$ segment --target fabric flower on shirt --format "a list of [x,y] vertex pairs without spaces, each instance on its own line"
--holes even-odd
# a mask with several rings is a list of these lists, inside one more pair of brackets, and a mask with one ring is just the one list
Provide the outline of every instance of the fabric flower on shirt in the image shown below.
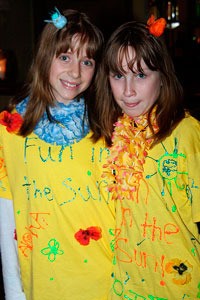
[[23,120],[20,114],[18,113],[10,113],[7,111],[2,111],[0,114],[0,124],[6,126],[6,130],[10,133],[17,133],[21,127]]
[[172,281],[177,285],[184,285],[190,282],[191,280],[191,276],[192,266],[187,260],[185,261],[181,261],[180,259],[176,258],[174,259],[173,259],[166,264],[165,269],[167,273],[172,275],[173,276]]
[[74,235],[76,239],[80,244],[85,246],[89,244],[90,243],[90,239],[96,240],[96,241],[100,239],[102,236],[101,232],[102,232],[101,228],[100,227],[96,227],[92,226],[90,228],[89,226],[86,230],[80,229],[77,233],[76,231],[75,235]]

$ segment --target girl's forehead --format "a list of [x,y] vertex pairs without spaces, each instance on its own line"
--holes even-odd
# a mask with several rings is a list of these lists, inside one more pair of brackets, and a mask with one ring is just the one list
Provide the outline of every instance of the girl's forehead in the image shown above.
[[80,34],[76,34],[72,36],[71,41],[70,48],[74,50],[75,52],[78,48],[79,49],[83,47],[86,47],[87,46],[87,42],[85,41],[83,41],[83,39],[81,35]]
[[74,53],[76,52],[82,55],[87,56],[88,48],[88,43],[87,39],[83,38],[80,34],[76,34],[72,36],[70,40],[66,41],[68,42],[66,44],[63,40],[62,43],[60,46],[58,44],[57,50],[59,54],[63,52],[70,52]]
[[121,46],[118,51],[118,56],[121,60],[123,58],[130,59],[134,59],[134,58],[136,54],[135,49],[131,46],[127,46],[125,47]]
[[146,65],[142,57],[137,55],[137,54],[134,48],[130,46],[126,47],[121,47],[118,52],[117,57],[117,61],[118,65],[120,65],[123,69],[123,67],[128,65],[130,69],[130,66],[136,69],[138,68],[138,64],[141,68],[145,68],[146,66]]

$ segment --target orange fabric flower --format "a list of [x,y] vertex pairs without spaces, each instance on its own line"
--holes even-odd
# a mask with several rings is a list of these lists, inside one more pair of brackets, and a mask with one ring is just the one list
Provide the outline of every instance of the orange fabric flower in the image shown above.
[[100,227],[96,227],[93,226],[89,227],[85,230],[81,229],[74,235],[77,241],[82,245],[88,245],[90,243],[90,239],[96,240],[96,241],[100,239],[102,236],[101,232],[101,228]]
[[155,19],[154,15],[151,15],[147,22],[148,28],[149,28],[149,32],[153,35],[157,37],[161,36],[163,33],[167,24],[166,20],[164,18],[160,18],[156,20]]
[[19,130],[23,122],[23,119],[19,113],[9,113],[8,111],[4,111],[0,113],[0,124],[6,126],[6,130],[11,133],[17,133]]

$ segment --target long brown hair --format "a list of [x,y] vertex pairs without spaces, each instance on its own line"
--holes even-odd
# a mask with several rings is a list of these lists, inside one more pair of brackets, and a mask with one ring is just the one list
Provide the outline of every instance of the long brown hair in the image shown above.
[[133,47],[135,54],[134,60],[129,62],[129,67],[131,71],[135,62],[139,72],[142,72],[141,62],[142,58],[150,70],[159,71],[161,78],[162,86],[160,94],[156,102],[148,113],[150,123],[150,114],[154,106],[157,105],[156,118],[159,130],[154,136],[156,142],[160,141],[170,134],[173,129],[185,115],[183,105],[183,89],[175,73],[174,66],[164,41],[163,37],[156,37],[149,33],[146,24],[139,22],[132,21],[121,25],[111,36],[106,45],[102,63],[99,69],[96,79],[96,90],[97,94],[94,109],[96,116],[92,121],[93,138],[96,142],[102,135],[104,137],[108,145],[111,145],[111,140],[113,129],[113,125],[121,114],[122,116],[122,111],[114,99],[112,93],[109,81],[109,73],[119,74],[123,74],[122,58],[128,56],[128,46]]
[[[66,10],[61,13],[67,18],[67,24],[62,29],[58,29],[51,23],[47,23],[44,28],[39,39],[37,51],[28,74],[27,81],[19,94],[15,97],[13,99],[9,107],[10,111],[28,95],[29,99],[24,117],[24,121],[19,134],[23,136],[26,136],[32,132],[35,126],[46,110],[49,114],[48,108],[56,103],[54,99],[49,81],[50,68],[54,55],[58,56],[62,53],[66,53],[71,46],[73,36],[78,35],[80,39],[79,49],[86,44],[87,46],[87,56],[94,59],[97,68],[101,57],[104,39],[102,33],[90,20],[86,14],[75,10]],[[93,95],[92,88],[92,83],[86,92],[85,90],[84,96],[86,99],[86,106],[89,107],[89,94]]]

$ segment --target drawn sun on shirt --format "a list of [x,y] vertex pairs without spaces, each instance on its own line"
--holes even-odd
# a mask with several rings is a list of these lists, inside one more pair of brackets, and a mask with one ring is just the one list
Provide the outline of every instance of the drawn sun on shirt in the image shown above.
[[166,185],[168,186],[170,195],[172,195],[172,188],[173,184],[177,189],[182,190],[186,188],[184,184],[180,185],[178,183],[178,175],[183,174],[189,175],[187,174],[189,173],[182,171],[182,172],[178,170],[178,161],[180,161],[180,159],[185,159],[186,155],[182,153],[178,153],[178,143],[176,138],[175,137],[174,144],[174,149],[172,153],[169,153],[165,147],[162,142],[161,144],[164,150],[164,154],[159,157],[161,158],[157,159],[147,156],[147,157],[155,161],[156,162],[158,167],[156,172],[152,174],[147,175],[146,178],[148,179],[155,175],[159,173],[162,179],[163,183],[161,193],[163,197],[165,195],[165,191]]

